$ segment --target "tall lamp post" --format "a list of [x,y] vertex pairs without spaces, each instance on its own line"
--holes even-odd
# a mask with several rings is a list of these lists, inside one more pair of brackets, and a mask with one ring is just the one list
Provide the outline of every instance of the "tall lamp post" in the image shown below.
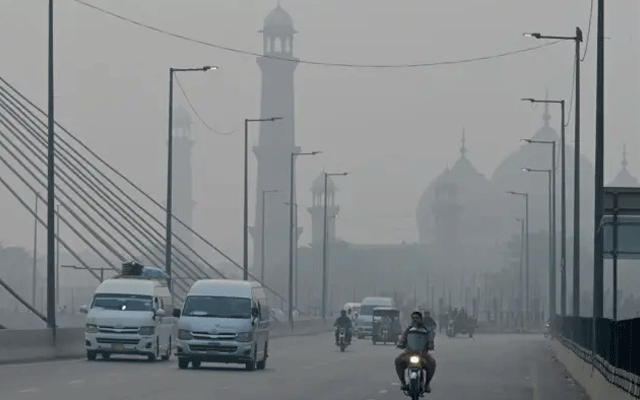
[[347,176],[349,172],[337,173],[326,173],[325,171],[324,176],[323,222],[323,229],[322,252],[322,317],[324,322],[326,322],[326,318],[327,288],[328,284],[327,261],[327,238],[328,234],[327,225],[327,202],[328,180],[329,176]]
[[314,156],[321,153],[321,151],[315,151],[311,152],[292,152],[290,156],[290,181],[289,192],[290,196],[289,203],[289,276],[289,291],[288,289],[289,310],[288,315],[292,330],[293,328],[293,320],[294,298],[293,288],[294,282],[293,275],[294,271],[293,234],[294,236],[293,228],[294,216],[293,214],[294,210],[293,206],[294,202],[295,184],[294,186],[295,168],[295,159],[299,156]]
[[[560,264],[561,280],[560,300],[561,316],[566,316],[566,244],[567,240],[566,235],[566,167],[565,158],[566,154],[565,145],[566,141],[565,136],[565,100],[539,100],[531,98],[521,99],[533,103],[560,104],[561,108],[561,142],[560,146],[561,158],[561,244]],[[554,224],[554,261],[556,252],[555,231],[555,221]],[[553,147],[552,152],[555,153],[555,142],[537,141],[534,142],[553,143]],[[552,163],[555,163],[555,154],[552,154]],[[554,207],[557,200],[554,193]],[[554,177],[554,189],[555,190],[556,186]],[[552,169],[556,171],[555,164]]]
[[525,218],[515,218],[520,223],[521,227],[520,234],[520,260],[518,279],[518,287],[521,303],[518,311],[520,322],[520,326],[524,328],[524,314],[523,310],[524,306],[524,298],[523,275],[524,258],[525,238]]
[[243,217],[243,280],[247,281],[249,273],[248,272],[248,126],[250,122],[271,122],[281,120],[283,117],[271,117],[273,118],[255,119],[245,119],[244,124],[244,194]]
[[172,182],[173,176],[172,174],[173,168],[173,87],[174,75],[179,72],[204,72],[219,69],[215,66],[204,66],[197,68],[170,68],[169,91],[168,140],[167,184],[166,205],[166,230],[165,257],[166,271],[170,278],[170,289],[173,293],[173,286],[171,278],[172,236]]
[[37,244],[38,222],[38,206],[40,193],[36,193],[35,200],[35,214],[36,216],[34,226],[34,234],[33,255],[32,278],[32,306],[36,307],[36,298],[37,276]]
[[583,34],[581,28],[577,27],[575,36],[549,36],[538,33],[530,33],[524,35],[538,39],[566,40],[575,42],[575,134],[574,181],[574,224],[573,263],[573,312],[574,316],[579,316],[580,300],[579,301],[580,283],[580,61],[580,45],[583,40]]
[[266,220],[265,215],[265,211],[266,195],[272,193],[276,193],[280,190],[262,190],[261,213],[262,213],[261,224],[261,281],[264,286],[265,282],[265,224]]
[[530,287],[529,278],[529,265],[530,261],[529,242],[529,193],[521,192],[510,191],[506,193],[514,195],[524,197],[525,201],[525,297],[524,301],[525,305],[525,318],[528,327],[529,319],[529,285]]
[[48,15],[48,110],[47,158],[47,323],[48,327],[52,329],[52,335],[55,344],[56,334],[55,293],[55,187],[54,181],[55,179],[55,140],[54,95],[54,32],[53,28],[54,14],[53,0],[49,0]]
[[548,174],[548,180],[549,202],[548,206],[549,214],[549,295],[549,317],[552,318],[555,316],[556,308],[556,284],[555,275],[556,271],[555,266],[555,237],[554,233],[556,224],[555,215],[555,188],[553,185],[555,182],[555,170],[551,169],[539,169],[523,168],[523,171],[533,173],[544,173]]

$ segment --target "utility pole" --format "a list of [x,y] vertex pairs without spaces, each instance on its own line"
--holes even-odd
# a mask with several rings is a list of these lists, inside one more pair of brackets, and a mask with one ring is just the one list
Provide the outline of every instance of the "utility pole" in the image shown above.
[[55,293],[55,186],[54,182],[55,178],[55,138],[54,97],[54,44],[53,15],[54,11],[53,4],[53,0],[49,0],[48,65],[48,143],[47,160],[48,164],[47,189],[47,323],[48,327],[52,329],[53,338],[55,344],[56,334]]
[[32,284],[32,301],[31,305],[35,307],[36,301],[37,279],[37,244],[38,222],[38,213],[39,193],[36,193],[35,200],[35,214],[36,216],[34,224],[34,234],[33,257]]
[[[604,151],[604,36],[604,0],[598,0],[597,45],[597,82],[596,93],[595,162],[595,219],[594,252],[593,305],[594,329],[595,336],[595,318],[603,318],[603,282],[604,278],[603,259],[603,230],[597,228],[600,226],[604,213],[604,186],[603,173]],[[594,336],[594,349],[598,338]]]

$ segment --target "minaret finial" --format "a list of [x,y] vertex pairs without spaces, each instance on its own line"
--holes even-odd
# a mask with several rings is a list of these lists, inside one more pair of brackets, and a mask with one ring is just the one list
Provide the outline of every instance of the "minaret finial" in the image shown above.
[[628,165],[626,149],[626,143],[623,143],[623,155],[622,166],[624,170],[626,170]]
[[464,126],[463,128],[461,144],[460,153],[461,153],[461,157],[465,158],[466,156],[467,151],[468,151],[466,147],[466,132]]
[[[543,119],[545,122],[545,126],[547,126],[549,125],[549,121],[551,118],[550,114],[549,113],[549,103],[545,101]],[[546,89],[545,94],[545,100],[548,100],[548,89]]]

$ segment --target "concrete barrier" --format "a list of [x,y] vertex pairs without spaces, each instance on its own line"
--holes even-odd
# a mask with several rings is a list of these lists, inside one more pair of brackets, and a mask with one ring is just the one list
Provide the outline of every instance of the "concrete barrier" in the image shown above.
[[[46,329],[32,330],[0,330],[0,364],[32,362],[60,359],[81,358],[86,355],[84,343],[84,328],[57,328],[55,346],[51,330]],[[291,336],[311,335],[334,330],[331,323],[325,326],[321,320],[294,321],[294,330],[289,323],[271,322],[270,337],[274,339]]]
[[563,363],[567,370],[578,383],[583,386],[592,400],[626,400],[635,399],[632,395],[611,383],[596,369],[579,357],[570,349],[557,340],[552,341],[552,347],[559,361]]

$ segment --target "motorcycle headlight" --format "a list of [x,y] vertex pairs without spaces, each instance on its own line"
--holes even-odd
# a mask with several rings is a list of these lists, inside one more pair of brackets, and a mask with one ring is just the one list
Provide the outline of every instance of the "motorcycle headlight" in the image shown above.
[[155,327],[151,326],[149,327],[141,327],[139,330],[139,334],[142,336],[151,336],[155,334]]
[[252,341],[252,332],[244,332],[239,334],[238,333],[237,341],[240,342],[248,342]]
[[98,329],[97,325],[93,324],[86,324],[85,329],[86,333],[98,333]]
[[190,331],[181,329],[178,332],[178,338],[181,340],[189,340],[193,339],[193,337]]
[[420,357],[416,356],[412,356],[410,359],[410,363],[413,364],[419,364],[420,362]]

